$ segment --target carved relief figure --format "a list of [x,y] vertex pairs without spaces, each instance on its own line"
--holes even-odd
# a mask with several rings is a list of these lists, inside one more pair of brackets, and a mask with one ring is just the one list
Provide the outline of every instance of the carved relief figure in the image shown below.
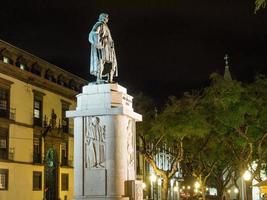
[[100,118],[98,117],[87,117],[85,123],[85,153],[86,167],[93,168],[95,168],[104,167],[105,157],[105,126],[101,125],[100,122]]
[[134,162],[134,145],[133,130],[133,126],[132,122],[133,124],[132,120],[128,120],[127,131],[127,143],[128,159],[128,165],[132,165]]
[[97,136],[95,132],[94,127],[92,120],[92,117],[87,117],[85,123],[86,123],[85,128],[85,153],[86,163],[86,167],[92,167],[97,166],[97,145],[96,140],[97,142]]
[[[96,83],[108,82],[112,83],[113,82],[113,78],[114,76],[118,76],[117,63],[115,52],[114,44],[111,35],[110,31],[107,24],[109,19],[108,14],[103,13],[101,13],[98,20],[94,26],[89,34],[89,41],[91,44],[91,49],[90,70],[90,74],[91,74],[97,77]],[[109,64],[111,65],[111,69],[110,70],[107,74],[103,75],[104,68],[105,64]],[[102,77],[108,77],[108,81],[103,81]]]
[[100,122],[100,118],[98,117],[96,117],[95,120],[95,131],[97,135],[98,139],[98,154],[97,167],[104,167],[105,155],[105,126],[101,126]]

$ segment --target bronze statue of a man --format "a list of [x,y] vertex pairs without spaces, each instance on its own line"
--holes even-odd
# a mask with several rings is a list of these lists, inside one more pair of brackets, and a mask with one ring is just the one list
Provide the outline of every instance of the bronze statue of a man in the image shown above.
[[[97,77],[96,82],[98,83],[107,82],[111,83],[113,82],[113,78],[114,76],[118,76],[118,73],[116,57],[114,45],[109,28],[108,29],[107,23],[109,19],[108,14],[102,13],[100,15],[98,20],[94,26],[89,34],[89,41],[91,44],[91,51],[90,70],[90,74],[91,74]],[[108,73],[103,75],[104,68],[107,63],[111,64],[111,68]],[[107,77],[107,80],[103,81],[103,77]]]

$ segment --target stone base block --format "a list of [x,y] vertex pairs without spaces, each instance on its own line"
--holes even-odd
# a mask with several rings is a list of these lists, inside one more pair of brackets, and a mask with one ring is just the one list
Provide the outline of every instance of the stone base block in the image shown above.
[[86,172],[85,173],[85,186],[86,190],[84,194],[86,196],[90,195],[91,196],[105,196],[106,194],[106,184],[107,186],[106,179],[106,170],[104,169],[91,169]]

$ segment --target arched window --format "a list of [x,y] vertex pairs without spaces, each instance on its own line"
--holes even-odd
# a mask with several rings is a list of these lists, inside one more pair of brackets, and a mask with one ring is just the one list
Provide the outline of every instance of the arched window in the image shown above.
[[75,80],[73,79],[72,78],[69,82],[69,88],[73,90],[76,90],[77,88],[76,89],[77,85],[77,84]]
[[64,76],[62,74],[58,76],[57,81],[58,84],[64,86],[66,86],[66,84]]
[[47,71],[46,69],[45,77],[46,79],[52,81],[52,82],[56,82],[56,79],[52,70],[48,69]]
[[15,65],[22,70],[24,70],[29,71],[29,67],[28,67],[26,59],[25,59],[21,56],[19,56],[16,61]]
[[34,63],[31,68],[31,72],[36,75],[41,76],[41,72],[42,70],[41,66],[37,63]]
[[7,64],[9,64],[13,65],[12,55],[8,50],[4,49],[2,50],[0,50],[0,60]]

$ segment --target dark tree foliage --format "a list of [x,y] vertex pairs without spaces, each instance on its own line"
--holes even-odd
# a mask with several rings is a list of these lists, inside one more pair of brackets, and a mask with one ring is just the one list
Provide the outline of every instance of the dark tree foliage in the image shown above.
[[[267,151],[267,81],[266,76],[258,75],[253,83],[244,83],[235,80],[227,79],[217,74],[211,74],[211,85],[206,87],[203,92],[197,92],[185,93],[183,97],[179,99],[171,97],[166,105],[160,112],[156,112],[152,99],[142,95],[137,96],[135,100],[139,103],[136,104],[137,109],[143,116],[143,122],[137,128],[137,133],[140,139],[139,151],[143,154],[145,159],[153,168],[156,174],[163,179],[163,197],[167,200],[168,186],[169,181],[178,170],[179,162],[185,175],[192,176],[200,183],[200,188],[202,192],[202,198],[205,200],[205,192],[207,184],[215,185],[222,200],[224,195],[227,199],[227,191],[230,187],[234,186],[238,187],[237,183],[237,179],[241,177],[245,170],[250,170],[254,178],[261,182],[263,171],[266,175]],[[161,152],[168,152],[171,156],[170,165],[170,169],[163,169],[159,167],[155,161],[155,156]]]
[[[178,170],[179,163],[183,160],[184,154],[183,141],[185,137],[202,136],[208,133],[209,127],[205,120],[201,107],[197,106],[199,101],[199,96],[186,94],[183,98],[177,99],[171,96],[165,107],[160,112],[156,112],[152,102],[148,97],[141,95],[136,95],[135,101],[137,101],[136,108],[143,116],[143,120],[144,122],[137,127],[137,133],[140,139],[138,150],[143,154],[146,161],[150,164],[157,175],[161,177],[163,181],[162,188],[162,195],[163,199],[167,199],[168,189],[170,179],[172,179]],[[162,168],[156,163],[155,156],[160,153],[167,153],[171,158],[169,161],[169,169]]]
[[256,0],[255,3],[255,13],[259,11],[261,8],[265,8],[266,6],[266,0]]

